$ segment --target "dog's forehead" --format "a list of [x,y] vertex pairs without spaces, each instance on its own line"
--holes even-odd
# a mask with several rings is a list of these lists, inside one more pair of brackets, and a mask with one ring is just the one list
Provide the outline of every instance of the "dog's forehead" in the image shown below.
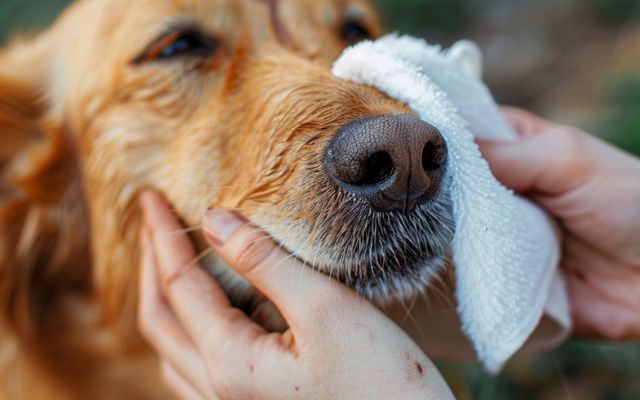
[[[301,17],[313,19],[316,24],[331,26],[335,25],[336,21],[340,21],[346,18],[361,19],[371,17],[373,13],[373,9],[367,0],[271,0],[278,3],[278,6],[287,17],[295,17],[294,13]],[[290,13],[290,15],[285,14]]]
[[241,34],[241,29],[250,30],[257,26],[256,21],[270,19],[272,24],[279,30],[286,31],[294,35],[301,30],[310,35],[319,31],[336,29],[337,24],[347,18],[360,19],[370,18],[375,16],[372,8],[367,0],[139,0],[135,1],[121,0],[101,1],[102,8],[93,12],[100,16],[101,32],[114,33],[114,29],[125,33],[121,37],[121,41],[132,45],[151,41],[169,28],[176,25],[197,25],[212,32],[226,37],[236,34]]
[[153,20],[164,16],[171,17],[179,16],[195,18],[207,24],[207,21],[225,19],[234,17],[239,18],[248,14],[260,13],[261,9],[266,10],[270,8],[286,14],[292,12],[300,16],[305,15],[314,19],[318,22],[331,23],[346,16],[359,18],[370,16],[372,8],[368,0],[139,0],[135,2],[120,0],[104,2],[111,9],[118,7],[124,10],[129,10],[125,13],[143,20]]
[[[335,42],[334,39],[340,37],[340,30],[346,21],[350,20],[364,23],[374,37],[380,34],[377,16],[373,8],[367,0],[248,0],[255,6],[256,1],[269,5],[272,29],[281,43],[288,47],[294,48],[299,54],[305,54],[310,58],[316,59],[324,57],[330,59],[336,56],[342,48],[342,44]],[[252,13],[253,8],[249,7],[248,12]]]
[[193,18],[205,25],[211,24],[226,25],[231,28],[231,22],[250,21],[256,16],[265,16],[273,14],[292,23],[299,22],[313,22],[313,26],[303,27],[308,29],[326,26],[334,26],[336,22],[347,18],[360,19],[374,16],[373,8],[368,0],[144,0],[135,2],[123,1],[123,7],[135,7],[139,12],[134,14],[139,18],[150,20],[162,18],[163,14],[169,18]]
[[[308,29],[315,25],[321,29],[336,26],[336,21],[340,21],[345,19],[361,19],[366,17],[366,10],[361,6],[355,3],[341,0],[253,0],[265,3],[268,9],[269,16],[271,27],[277,38],[284,46],[292,48],[296,47],[287,26],[287,21],[294,29],[302,24]],[[251,6],[248,11],[251,12]]]
[[127,13],[128,27],[136,26],[144,32],[148,30],[154,32],[165,30],[169,27],[177,25],[198,25],[204,28],[220,32],[228,32],[237,31],[239,26],[242,26],[245,21],[244,8],[241,1],[235,0],[144,0],[124,3],[123,7],[131,11]]
[[[377,34],[377,19],[375,13],[367,0],[139,0],[134,2],[122,0],[115,0],[125,11],[116,13],[118,17],[106,17],[113,20],[114,27],[120,32],[108,34],[116,42],[121,44],[117,49],[121,56],[133,59],[150,43],[171,28],[176,26],[195,25],[212,34],[230,47],[247,37],[258,38],[264,44],[265,32],[272,31],[279,42],[287,47],[296,48],[300,54],[324,54],[329,58],[334,57],[339,51],[339,44],[332,39],[339,36],[341,24],[347,19],[366,20],[373,24],[369,27],[373,34]],[[327,47],[330,42],[336,49]],[[103,32],[114,32],[106,28]]]

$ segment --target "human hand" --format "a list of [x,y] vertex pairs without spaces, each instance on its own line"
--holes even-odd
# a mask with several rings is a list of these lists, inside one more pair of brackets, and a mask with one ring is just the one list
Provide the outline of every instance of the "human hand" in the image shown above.
[[345,286],[307,267],[282,250],[267,236],[232,212],[220,210],[208,212],[204,220],[205,235],[212,248],[223,260],[273,302],[288,322],[290,329],[283,333],[268,333],[231,304],[219,286],[204,270],[193,264],[196,256],[192,245],[159,195],[149,192],[140,197],[147,224],[142,233],[143,258],[140,284],[139,325],[143,334],[160,354],[165,381],[183,399],[249,399],[408,398],[453,399],[446,384],[431,362],[406,334],[378,310]]
[[555,124],[523,111],[506,108],[503,113],[520,136],[519,141],[512,143],[481,142],[480,147],[495,176],[508,187],[531,198],[544,208],[560,222],[565,234],[561,264],[566,273],[568,289],[576,335],[585,337],[623,340],[640,338],[640,160],[625,153],[577,129]]

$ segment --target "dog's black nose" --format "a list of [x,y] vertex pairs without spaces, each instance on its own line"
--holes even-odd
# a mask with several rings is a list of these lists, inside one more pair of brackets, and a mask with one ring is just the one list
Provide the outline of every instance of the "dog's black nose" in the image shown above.
[[429,124],[411,115],[395,115],[368,118],[352,122],[340,129],[327,148],[325,156],[325,165],[330,175],[337,184],[352,194],[367,200],[376,211],[388,211],[398,209],[409,211],[433,198],[437,192],[443,180],[447,151],[444,139],[438,130]]

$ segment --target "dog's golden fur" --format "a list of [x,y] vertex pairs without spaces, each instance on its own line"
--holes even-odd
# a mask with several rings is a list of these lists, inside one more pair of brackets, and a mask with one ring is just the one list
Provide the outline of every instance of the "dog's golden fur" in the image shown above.
[[[309,191],[322,192],[317,172],[320,154],[333,133],[346,123],[364,116],[402,113],[408,110],[371,89],[333,78],[328,68],[347,44],[340,36],[340,28],[346,18],[356,18],[374,37],[381,32],[374,13],[364,0],[186,0],[82,0],[71,6],[51,29],[34,38],[15,41],[0,53],[0,346],[0,398],[157,399],[167,397],[157,375],[154,357],[136,333],[135,316],[140,215],[135,198],[142,189],[150,187],[163,191],[187,226],[196,228],[203,211],[212,205],[236,208],[293,247],[303,248],[308,244],[296,241],[301,232],[288,230],[303,220],[317,220],[330,211],[296,208],[291,204],[309,204]],[[183,24],[198,27],[216,38],[217,51],[205,60],[140,60],[140,55],[166,28]],[[203,247],[197,233],[193,239]]]

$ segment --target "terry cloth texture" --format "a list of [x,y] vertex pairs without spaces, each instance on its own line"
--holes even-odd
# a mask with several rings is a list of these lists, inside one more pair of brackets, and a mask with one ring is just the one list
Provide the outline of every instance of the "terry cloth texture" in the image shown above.
[[551,219],[537,206],[507,189],[495,179],[473,138],[510,141],[517,137],[503,118],[496,103],[481,79],[481,53],[475,44],[462,40],[447,51],[412,37],[391,35],[372,42],[364,42],[346,50],[334,65],[333,73],[340,78],[374,86],[388,96],[406,104],[422,119],[439,129],[446,140],[449,152],[448,170],[451,175],[451,190],[457,231],[452,246],[456,278],[455,296],[463,331],[472,343],[479,359],[488,371],[494,373],[500,370],[506,361],[522,347],[545,314],[553,320],[568,334],[570,327],[570,314],[563,281],[558,269],[560,246],[556,227]]

